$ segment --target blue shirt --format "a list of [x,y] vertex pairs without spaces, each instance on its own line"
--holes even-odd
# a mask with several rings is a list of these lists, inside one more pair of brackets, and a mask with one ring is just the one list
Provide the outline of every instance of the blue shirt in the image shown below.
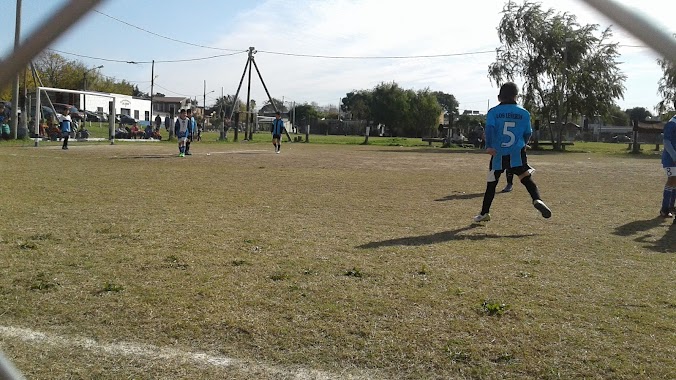
[[272,123],[272,131],[271,129],[272,135],[281,135],[284,128],[284,122],[280,119],[274,119]]
[[71,131],[71,119],[70,115],[58,115],[58,119],[60,123],[60,126],[61,132],[66,133],[70,133]]
[[674,116],[670,121],[666,123],[663,131],[663,135],[664,150],[662,156],[662,163],[663,167],[676,167],[676,116]]
[[485,134],[486,138],[486,148],[493,148],[498,152],[492,159],[492,169],[497,170],[508,169],[502,167],[502,156],[510,156],[510,166],[515,167],[522,166],[521,151],[526,145],[532,134],[532,130],[530,117],[530,113],[522,107],[514,103],[500,103],[499,105],[490,109],[487,113]]

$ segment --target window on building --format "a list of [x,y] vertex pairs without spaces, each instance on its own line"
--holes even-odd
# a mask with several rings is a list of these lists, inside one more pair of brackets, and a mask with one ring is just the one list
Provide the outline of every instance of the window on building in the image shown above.
[[140,114],[139,110],[134,110],[134,118],[138,120],[139,118],[139,114]]
[[131,110],[126,108],[121,108],[120,110],[121,114],[122,114],[126,115],[131,116]]
[[150,121],[150,113],[149,111],[145,111],[145,116],[144,120],[149,121]]

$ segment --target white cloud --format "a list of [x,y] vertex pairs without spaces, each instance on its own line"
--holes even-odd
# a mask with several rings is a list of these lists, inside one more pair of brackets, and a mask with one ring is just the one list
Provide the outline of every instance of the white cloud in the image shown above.
[[[351,90],[371,88],[381,82],[395,81],[405,88],[441,90],[456,95],[463,107],[483,109],[488,101],[494,102],[496,90],[487,77],[487,68],[494,58],[493,53],[440,58],[397,60],[367,60],[303,58],[267,54],[262,51],[341,56],[389,56],[458,53],[492,50],[499,46],[496,29],[505,2],[498,0],[471,1],[421,0],[414,2],[369,0],[269,0],[229,20],[232,32],[221,36],[213,43],[224,48],[255,46],[260,52],[254,57],[272,96],[292,100],[335,104],[342,95]],[[232,57],[180,65],[166,65],[158,67],[163,85],[185,94],[202,94],[202,77],[207,80],[208,91],[224,87],[224,93],[234,93],[246,62],[246,54]],[[622,48],[622,68],[628,76],[626,99],[619,103],[623,106],[639,105],[651,107],[658,102],[656,91],[661,72],[655,61],[656,56],[645,48]],[[578,0],[542,0],[543,7],[574,13],[581,23],[597,23],[604,27],[609,25],[608,21]],[[664,2],[660,0],[624,0],[627,5],[654,10],[650,16],[667,25],[670,16],[676,13],[676,2]],[[252,97],[262,104],[266,97],[255,71],[252,78]],[[616,28],[614,40],[627,45],[641,45],[636,40]],[[183,51],[186,57],[205,56],[205,50],[196,48]],[[239,97],[246,98],[246,81]]]

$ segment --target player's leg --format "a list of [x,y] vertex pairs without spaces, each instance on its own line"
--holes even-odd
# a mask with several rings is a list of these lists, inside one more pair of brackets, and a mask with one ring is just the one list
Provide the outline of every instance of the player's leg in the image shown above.
[[481,212],[473,218],[474,222],[489,221],[490,219],[490,208],[494,199],[497,187],[502,170],[498,171],[489,168],[487,179],[487,184],[483,200]]
[[275,153],[277,150],[277,140],[275,136],[273,135],[272,141]]
[[663,217],[673,217],[674,202],[676,199],[676,167],[666,167],[665,171],[667,175],[667,180],[664,188],[663,195],[663,199],[662,206],[659,214]]
[[189,138],[187,138],[185,144],[185,155],[191,155],[193,154],[189,152],[191,142]]
[[532,198],[533,206],[540,211],[541,215],[546,218],[550,218],[552,214],[551,210],[542,200],[540,196],[538,187],[532,179],[532,175],[533,169],[526,165],[521,168],[522,169],[517,169],[517,172],[521,172],[519,175],[519,180],[526,188]]
[[63,142],[62,149],[67,150],[68,148],[68,144],[69,134],[68,132],[64,132],[62,136],[63,136]]

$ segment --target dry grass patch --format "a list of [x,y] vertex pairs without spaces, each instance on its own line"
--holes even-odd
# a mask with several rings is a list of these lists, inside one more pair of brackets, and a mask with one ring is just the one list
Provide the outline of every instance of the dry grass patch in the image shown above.
[[[421,148],[286,144],[279,156],[266,144],[194,144],[194,156],[178,159],[173,144],[142,145],[75,145],[66,153],[55,147],[1,147],[0,160],[3,170],[0,239],[0,325],[25,328],[65,337],[86,337],[102,344],[129,342],[226,357],[250,364],[256,378],[290,378],[304,372],[310,378],[408,378],[671,378],[676,371],[676,298],[673,287],[676,228],[656,217],[663,180],[658,160],[584,154],[532,154],[537,184],[554,213],[552,220],[542,220],[519,185],[514,193],[497,195],[490,223],[478,227],[468,222],[480,209],[487,157],[479,154]],[[30,378],[252,378],[244,366],[226,368],[131,357],[118,358],[76,345],[64,356],[57,347],[35,344],[0,334],[0,346]]]

